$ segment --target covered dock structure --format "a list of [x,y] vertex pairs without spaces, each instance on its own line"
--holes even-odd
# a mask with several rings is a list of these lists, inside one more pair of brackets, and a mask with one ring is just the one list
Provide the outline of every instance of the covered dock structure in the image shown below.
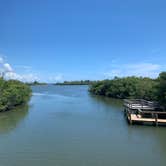
[[166,125],[166,111],[156,102],[149,101],[141,99],[125,99],[124,102],[124,114],[129,124],[151,124],[156,126],[161,125]]

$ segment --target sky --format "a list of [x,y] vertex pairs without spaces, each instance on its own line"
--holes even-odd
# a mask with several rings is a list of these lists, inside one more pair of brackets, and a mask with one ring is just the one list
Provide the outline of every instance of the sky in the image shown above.
[[93,80],[110,79],[116,76],[122,77],[127,76],[146,76],[154,78],[162,71],[166,71],[166,0],[0,0],[0,71],[5,73],[5,79],[17,79],[30,82],[36,80],[43,82],[60,82],[66,80],[83,80],[88,79]]

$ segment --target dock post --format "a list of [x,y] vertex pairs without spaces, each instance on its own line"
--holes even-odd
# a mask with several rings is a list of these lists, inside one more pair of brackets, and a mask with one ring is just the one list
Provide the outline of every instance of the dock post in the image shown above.
[[153,119],[155,119],[155,121],[153,122],[152,122],[154,127],[155,126],[156,126],[156,117],[154,113],[151,114]]
[[158,126],[158,114],[155,114],[155,125]]
[[124,117],[126,117],[126,108],[124,108]]
[[132,124],[131,112],[129,112],[129,122],[131,126]]

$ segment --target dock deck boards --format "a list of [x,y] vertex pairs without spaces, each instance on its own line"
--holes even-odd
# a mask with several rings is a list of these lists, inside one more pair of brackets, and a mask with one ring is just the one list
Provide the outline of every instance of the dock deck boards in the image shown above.
[[[131,114],[131,119],[132,121],[145,122],[156,122],[156,119],[154,118],[146,118],[138,117],[137,115],[133,114]],[[162,123],[166,123],[166,119],[157,119],[157,122]]]

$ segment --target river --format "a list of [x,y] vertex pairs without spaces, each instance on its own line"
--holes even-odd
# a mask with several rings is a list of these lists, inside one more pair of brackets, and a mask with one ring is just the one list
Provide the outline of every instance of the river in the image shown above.
[[93,96],[88,93],[88,86],[59,86],[50,85],[46,86],[36,86],[32,87],[33,93],[29,106],[21,107],[16,110],[0,113],[0,166],[134,166],[166,166],[166,127],[161,127],[145,126],[137,125],[129,126],[124,118],[123,111],[122,101],[100,97]]

